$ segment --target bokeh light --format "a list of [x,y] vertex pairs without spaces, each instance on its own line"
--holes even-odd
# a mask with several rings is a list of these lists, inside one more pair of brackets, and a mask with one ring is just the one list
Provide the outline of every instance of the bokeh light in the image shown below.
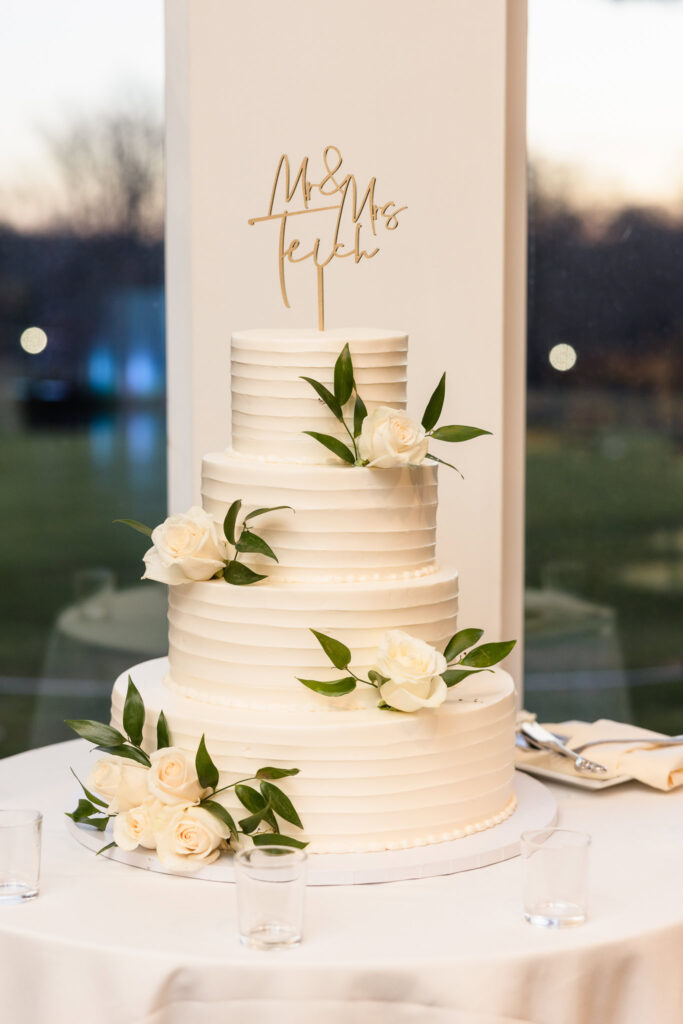
[[30,354],[39,354],[46,348],[48,340],[46,332],[42,329],[38,327],[33,326],[24,330],[20,337],[20,344],[23,350]]
[[548,355],[549,362],[554,369],[564,372],[572,369],[577,360],[577,353],[573,346],[565,343],[560,343],[552,347]]

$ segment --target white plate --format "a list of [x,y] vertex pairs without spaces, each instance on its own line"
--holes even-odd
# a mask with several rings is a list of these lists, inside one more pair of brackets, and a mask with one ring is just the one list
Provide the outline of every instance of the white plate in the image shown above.
[[[315,885],[344,885],[397,881],[455,873],[475,869],[518,856],[520,834],[527,829],[542,828],[557,823],[557,804],[554,796],[541,782],[524,775],[515,775],[515,788],[518,804],[511,816],[500,824],[479,833],[452,841],[404,850],[353,854],[310,854],[308,864],[308,883]],[[115,847],[102,854],[102,859],[107,858],[135,867],[167,874],[152,851],[142,849],[126,852]],[[111,830],[100,833],[86,826],[80,826],[67,819],[68,830],[81,844],[95,852],[111,841]],[[231,856],[223,856],[211,865],[187,877],[202,880],[222,882],[234,882],[234,873]]]
[[[538,777],[588,790],[600,790],[609,788],[632,780],[632,777],[625,775],[611,777],[606,779],[586,776],[579,776],[561,769],[555,770],[546,766],[537,766],[531,761],[526,759],[522,761],[516,759],[516,769]],[[561,755],[556,755],[560,759]]]

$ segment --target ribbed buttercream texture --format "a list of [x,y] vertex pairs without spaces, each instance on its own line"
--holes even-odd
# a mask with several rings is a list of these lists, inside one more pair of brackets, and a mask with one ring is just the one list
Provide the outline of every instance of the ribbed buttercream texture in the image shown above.
[[[145,741],[154,748],[153,723],[163,707],[168,719],[173,743],[194,754],[202,734],[221,773],[221,786],[249,775],[265,764],[301,770],[286,782],[315,853],[395,849],[454,839],[496,824],[513,811],[514,686],[504,671],[483,672],[457,685],[440,708],[406,715],[377,709],[377,690],[361,685],[344,698],[325,698],[303,686],[296,677],[331,680],[343,674],[331,665],[310,629],[330,634],[350,647],[354,672],[367,676],[385,630],[401,629],[441,650],[457,629],[458,576],[436,563],[437,468],[433,463],[389,469],[347,466],[302,431],[317,430],[350,441],[347,434],[302,376],[310,376],[332,388],[334,364],[345,342],[350,345],[358,388],[370,410],[381,404],[405,409],[407,338],[403,333],[370,329],[346,331],[246,331],[232,337],[232,450],[206,455],[202,469],[202,505],[220,523],[233,500],[242,499],[241,517],[261,507],[290,506],[251,522],[277,553],[278,562],[250,554],[247,564],[269,578],[242,588],[217,580],[169,587],[169,660],[144,663],[131,671],[148,708]],[[128,674],[118,679],[113,692],[112,721],[120,729]],[[237,816],[240,810],[229,797],[226,803]]]
[[[439,710],[403,715],[373,709],[323,714],[300,711],[254,710],[210,705],[169,692],[162,684],[168,664],[162,659],[131,669],[148,709],[145,742],[154,745],[154,724],[162,706],[167,717],[173,744],[194,752],[202,735],[221,774],[219,786],[253,774],[264,765],[299,768],[301,773],[282,782],[300,812],[312,852],[341,852],[398,849],[459,838],[495,824],[513,811],[514,690],[511,678],[500,670],[464,681]],[[111,721],[120,729],[128,678],[125,672],[115,683]],[[236,817],[243,815],[233,795],[221,798]]]

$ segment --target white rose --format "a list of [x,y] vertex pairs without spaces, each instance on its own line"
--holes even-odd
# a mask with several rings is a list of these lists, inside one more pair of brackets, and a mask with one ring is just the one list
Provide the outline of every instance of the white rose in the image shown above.
[[147,768],[128,759],[115,756],[110,756],[96,761],[86,781],[86,787],[95,791],[108,801],[110,812],[115,813],[125,811],[142,803],[148,795],[147,782]]
[[170,810],[163,819],[161,827],[157,834],[157,855],[162,866],[174,871],[191,872],[211,863],[220,856],[220,849],[229,833],[227,826],[207,810],[199,806],[185,805]]
[[400,711],[411,712],[421,708],[438,706],[446,699],[447,687],[440,674],[448,668],[445,656],[425,642],[400,630],[393,630],[385,633],[379,646],[376,669],[381,675],[388,678],[388,682],[381,685],[379,690],[381,698],[392,707]]
[[224,565],[229,556],[229,546],[219,526],[206,511],[194,505],[184,514],[172,515],[153,530],[151,537],[153,545],[144,555],[145,571],[142,578],[151,579],[171,585],[211,579]]
[[367,460],[371,467],[384,468],[406,465],[418,465],[423,462],[428,450],[428,440],[424,428],[409,417],[404,411],[384,406],[380,406],[368,415],[363,422],[359,443],[359,449],[362,459]]
[[163,826],[165,813],[169,812],[168,808],[157,800],[149,798],[140,805],[120,813],[114,818],[113,833],[114,840],[118,847],[124,850],[129,851],[141,846],[150,849],[156,849],[156,832]]
[[208,791],[201,787],[197,776],[194,759],[180,748],[168,747],[156,751],[150,755],[151,765],[147,778],[147,783],[149,794],[165,804],[190,803],[198,802]]

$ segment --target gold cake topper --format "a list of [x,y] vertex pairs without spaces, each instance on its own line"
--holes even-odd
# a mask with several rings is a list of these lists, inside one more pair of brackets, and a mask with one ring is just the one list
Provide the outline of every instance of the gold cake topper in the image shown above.
[[[336,258],[353,258],[356,264],[375,257],[380,250],[375,242],[378,222],[388,231],[395,230],[399,224],[399,214],[408,208],[391,201],[381,203],[375,199],[376,177],[371,177],[361,197],[355,176],[350,174],[341,175],[342,155],[336,146],[327,146],[323,152],[324,175],[319,182],[309,180],[309,157],[304,157],[293,179],[289,158],[285,153],[279,159],[266,215],[249,219],[250,225],[268,221],[280,221],[278,248],[278,271],[282,298],[286,307],[290,308],[287,292],[285,271],[287,262],[295,264],[311,259],[317,270],[318,329],[324,331],[324,269]],[[297,253],[303,241],[299,238],[287,239],[288,218],[304,215],[320,215],[336,211],[336,221],[328,224],[327,245],[323,241],[325,234],[319,234],[307,252]],[[366,224],[373,237],[372,248],[365,249],[362,233]]]

